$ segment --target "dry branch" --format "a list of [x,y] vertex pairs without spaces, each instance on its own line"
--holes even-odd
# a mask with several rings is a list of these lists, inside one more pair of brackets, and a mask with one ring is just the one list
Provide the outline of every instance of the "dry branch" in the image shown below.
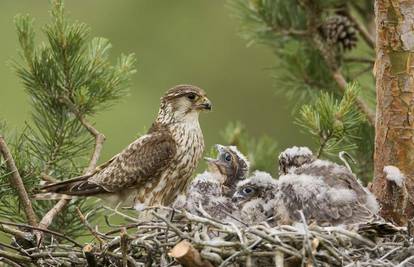
[[20,202],[23,207],[23,209],[27,218],[28,222],[31,226],[36,226],[38,225],[37,221],[37,217],[33,209],[32,204],[30,200],[27,192],[21,177],[15,163],[10,151],[8,148],[3,136],[0,136],[0,151],[5,161],[7,167],[11,173],[9,177],[10,184],[15,188],[19,197]]
[[173,257],[184,267],[214,267],[211,263],[207,261],[202,259],[199,252],[193,247],[191,243],[185,240],[181,241],[181,242],[174,246],[174,248],[169,252],[169,256]]
[[[35,247],[26,250],[25,254],[18,254],[18,250],[12,250],[8,256],[12,261],[24,265],[29,258],[35,265],[39,262],[60,263],[75,266],[125,266],[127,261],[127,266],[172,266],[179,263],[183,266],[238,266],[242,267],[255,266],[297,266],[301,264],[317,266],[346,266],[358,262],[363,266],[394,266],[401,262],[414,263],[409,252],[412,248],[412,239],[405,227],[380,232],[386,228],[384,224],[379,223],[355,225],[346,229],[339,227],[322,227],[314,225],[305,228],[282,225],[274,227],[263,225],[244,226],[224,221],[214,220],[203,214],[191,214],[180,211],[174,211],[177,216],[168,220],[163,217],[172,209],[167,207],[148,208],[153,217],[137,217],[134,225],[107,226],[113,229],[105,234],[99,233],[106,241],[101,248],[97,242],[84,246],[67,244],[60,242],[41,248]],[[119,218],[124,217],[103,206],[93,210],[101,216],[108,213]],[[61,234],[46,229],[44,234],[52,236],[54,240],[63,241]],[[19,261],[14,255],[26,257]],[[16,224],[23,228],[29,226]],[[377,240],[375,244],[370,240]],[[128,226],[129,232],[125,232]]]

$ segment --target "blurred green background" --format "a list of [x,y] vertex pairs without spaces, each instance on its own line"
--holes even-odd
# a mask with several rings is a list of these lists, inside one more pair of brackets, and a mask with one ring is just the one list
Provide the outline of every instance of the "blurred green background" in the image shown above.
[[[116,1],[104,0],[66,0],[66,9],[71,18],[84,22],[92,28],[92,36],[101,36],[109,39],[113,45],[112,55],[114,58],[122,52],[126,53],[135,52],[138,61],[137,68],[138,72],[133,77],[130,95],[114,106],[96,117],[96,126],[106,135],[107,140],[101,161],[107,159],[127,145],[146,129],[148,129],[157,112],[160,96],[169,88],[177,84],[188,83],[197,85],[205,89],[213,102],[213,112],[202,115],[201,122],[207,145],[222,142],[220,133],[230,121],[242,121],[252,136],[268,135],[277,140],[281,149],[293,145],[303,145],[310,142],[293,123],[292,108],[293,104],[283,95],[276,95],[274,87],[283,87],[283,84],[275,84],[271,77],[271,68],[277,60],[270,50],[262,46],[247,47],[245,42],[237,36],[238,26],[236,21],[232,19],[224,0],[199,1],[191,0],[170,1],[130,0]],[[10,128],[21,128],[26,120],[30,120],[30,106],[22,85],[7,62],[18,57],[18,44],[13,23],[13,16],[18,13],[30,13],[36,20],[36,28],[42,26],[49,18],[49,2],[45,0],[39,1],[26,1],[1,0],[0,5],[0,30],[2,38],[0,45],[0,118],[5,119]]]

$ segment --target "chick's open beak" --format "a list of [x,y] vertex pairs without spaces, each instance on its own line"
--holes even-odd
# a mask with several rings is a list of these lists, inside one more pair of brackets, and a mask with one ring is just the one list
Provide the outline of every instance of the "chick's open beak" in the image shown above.
[[221,173],[224,174],[225,172],[225,164],[219,160],[217,159],[206,157],[204,158],[206,161],[210,171],[212,171],[216,170]]

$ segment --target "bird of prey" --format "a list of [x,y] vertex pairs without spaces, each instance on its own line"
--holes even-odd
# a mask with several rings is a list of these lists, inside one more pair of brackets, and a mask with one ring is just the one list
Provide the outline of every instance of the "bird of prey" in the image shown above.
[[178,85],[168,90],[162,98],[158,114],[147,134],[142,136],[133,142],[108,162],[96,170],[93,174],[43,186],[42,191],[62,194],[72,196],[96,196],[101,198],[113,205],[134,205],[136,209],[142,209],[147,206],[171,204],[179,193],[185,190],[191,176],[203,154],[204,146],[203,135],[199,123],[199,112],[212,109],[211,103],[202,89],[192,85]]
[[293,147],[285,150],[279,156],[279,175],[294,174],[299,175],[304,174],[313,177],[320,177],[323,181],[326,184],[330,187],[337,189],[348,189],[353,191],[360,203],[364,205],[375,214],[379,211],[379,206],[374,195],[360,183],[359,179],[351,172],[350,168],[343,166],[327,160],[317,159],[309,148],[305,147]]
[[174,208],[181,209],[183,208],[192,213],[198,213],[200,205],[211,217],[218,219],[224,219],[231,213],[237,209],[232,202],[231,198],[235,190],[237,183],[245,178],[249,171],[249,162],[241,152],[234,146],[229,146],[215,145],[218,152],[216,159],[206,158],[208,166],[208,170],[196,176],[190,185],[186,193],[179,196],[173,206]]
[[276,180],[266,173],[259,172],[254,174],[252,177],[240,182],[233,197],[233,201],[239,205],[243,218],[247,218],[251,224],[259,223],[267,220],[272,224],[292,224],[296,222],[302,222],[299,211],[303,212],[307,222],[315,222],[320,225],[329,225],[350,224],[370,221],[374,218],[374,214],[359,200],[357,192],[352,188],[336,187],[326,183],[324,177],[305,174],[297,174],[291,173],[281,176]]

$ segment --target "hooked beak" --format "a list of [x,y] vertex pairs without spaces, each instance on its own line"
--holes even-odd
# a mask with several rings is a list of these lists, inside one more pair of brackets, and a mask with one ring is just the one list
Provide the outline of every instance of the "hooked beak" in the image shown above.
[[239,192],[235,192],[233,196],[232,197],[232,202],[237,203],[235,202],[240,202],[243,198],[243,197]]
[[196,106],[196,108],[199,110],[211,110],[212,108],[212,104],[210,100],[206,97],[203,97],[200,102],[201,103]]

